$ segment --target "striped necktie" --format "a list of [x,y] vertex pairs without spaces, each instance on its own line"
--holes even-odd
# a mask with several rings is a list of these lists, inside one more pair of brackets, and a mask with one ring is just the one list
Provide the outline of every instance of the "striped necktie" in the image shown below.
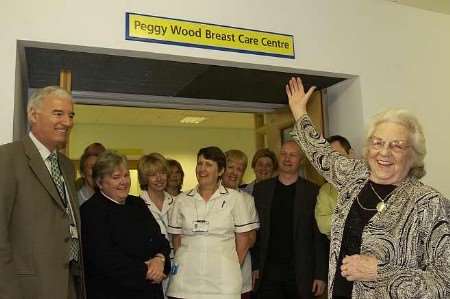
[[57,152],[54,152],[49,155],[47,159],[50,163],[51,167],[50,168],[52,178],[55,185],[56,186],[64,207],[67,207],[67,202],[66,198],[64,182],[61,171],[59,167],[57,156]]
[[[51,167],[50,168],[51,175],[60,196],[63,204],[70,219],[70,230],[71,236],[73,230],[77,231],[71,207],[68,206],[65,189],[63,177],[59,166],[56,152],[54,152],[49,155],[47,159],[50,163]],[[79,261],[79,251],[80,247],[78,238],[75,238],[72,236],[70,247],[70,255],[69,260],[72,261],[72,260]]]

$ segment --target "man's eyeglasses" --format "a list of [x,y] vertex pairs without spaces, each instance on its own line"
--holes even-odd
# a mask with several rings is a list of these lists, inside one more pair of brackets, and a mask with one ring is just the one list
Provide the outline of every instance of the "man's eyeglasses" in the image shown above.
[[388,142],[380,138],[375,137],[371,137],[369,140],[369,144],[372,149],[379,150],[384,149],[386,145],[393,152],[400,153],[406,151],[410,146],[407,141],[403,140],[393,140]]

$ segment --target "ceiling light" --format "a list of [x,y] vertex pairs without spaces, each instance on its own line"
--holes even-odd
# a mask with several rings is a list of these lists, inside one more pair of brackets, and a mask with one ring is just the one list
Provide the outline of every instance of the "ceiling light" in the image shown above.
[[180,120],[180,123],[191,124],[198,124],[206,120],[208,118],[204,117],[201,117],[187,116]]

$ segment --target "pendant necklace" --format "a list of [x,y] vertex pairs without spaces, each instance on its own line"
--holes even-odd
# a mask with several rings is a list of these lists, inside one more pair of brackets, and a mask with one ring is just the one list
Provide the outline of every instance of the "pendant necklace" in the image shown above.
[[390,192],[383,198],[377,193],[371,182],[369,182],[369,184],[372,190],[376,196],[377,196],[380,201],[376,206],[376,210],[381,213],[382,212],[384,211],[386,207],[386,203],[385,202],[391,195],[395,190],[396,188]]

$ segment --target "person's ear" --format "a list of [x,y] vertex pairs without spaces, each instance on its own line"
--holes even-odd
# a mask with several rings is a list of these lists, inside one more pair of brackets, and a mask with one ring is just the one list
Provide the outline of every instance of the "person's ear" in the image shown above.
[[36,123],[37,119],[37,109],[35,107],[31,107],[28,112],[28,118],[31,124]]
[[101,179],[99,178],[97,178],[95,182],[95,183],[100,190],[102,190],[101,183]]

